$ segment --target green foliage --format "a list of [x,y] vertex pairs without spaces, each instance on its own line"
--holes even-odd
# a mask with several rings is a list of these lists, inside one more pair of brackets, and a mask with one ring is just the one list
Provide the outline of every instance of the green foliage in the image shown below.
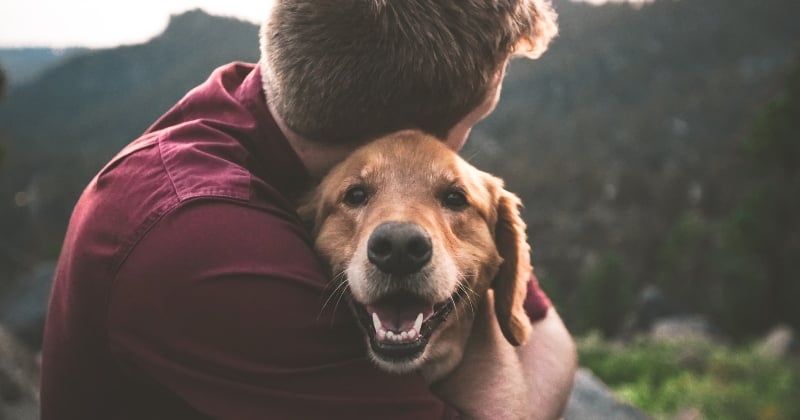
[[706,278],[709,270],[708,258],[714,242],[715,227],[696,213],[688,213],[679,219],[670,231],[664,242],[658,255],[656,281],[661,290],[666,291],[671,299],[686,308],[696,309],[706,304],[711,293],[710,286],[707,282],[698,282],[697,278]]
[[779,321],[787,322],[790,320],[775,318],[775,302],[770,290],[773,285],[777,285],[777,279],[770,274],[769,268],[752,247],[755,243],[754,231],[748,232],[747,226],[754,226],[762,223],[757,207],[764,203],[763,198],[751,193],[718,225],[720,243],[712,256],[716,271],[710,282],[715,283],[717,291],[714,304],[712,308],[717,322],[725,330],[743,335],[756,333]]
[[590,369],[613,389],[618,397],[660,418],[670,418],[682,409],[698,408],[706,419],[800,419],[800,405],[795,401],[800,392],[800,364],[795,361],[781,360],[762,355],[752,347],[731,348],[703,341],[657,342],[641,339],[625,345],[611,343],[594,334],[577,340],[581,364]]
[[610,253],[601,258],[583,277],[577,295],[577,301],[575,307],[577,315],[573,320],[575,331],[581,332],[594,328],[599,329],[608,336],[614,334],[622,323],[623,319],[633,306],[634,290],[631,278],[625,270],[625,265],[621,255]]
[[745,144],[745,149],[752,161],[751,178],[752,188],[726,223],[728,244],[743,257],[753,262],[764,275],[765,284],[765,304],[770,305],[778,319],[789,322],[796,328],[800,328],[800,305],[795,301],[800,294],[800,267],[797,263],[800,258],[800,169],[800,78],[800,62],[798,62],[789,76],[786,86],[780,96],[772,102],[755,125],[754,133]]

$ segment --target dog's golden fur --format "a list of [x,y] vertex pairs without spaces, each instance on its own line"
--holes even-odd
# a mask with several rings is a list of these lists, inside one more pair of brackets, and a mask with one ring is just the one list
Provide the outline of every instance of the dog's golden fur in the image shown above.
[[[531,271],[525,226],[519,215],[520,199],[503,188],[503,181],[472,166],[438,140],[415,130],[396,133],[364,145],[331,171],[300,208],[300,214],[312,224],[317,250],[330,266],[332,277],[348,283],[339,290],[347,290],[366,333],[370,356],[380,368],[394,372],[420,371],[431,382],[448,374],[460,361],[474,321],[476,309],[489,288],[494,289],[496,318],[504,335],[511,344],[519,345],[527,340],[531,327],[523,306]],[[409,339],[403,346],[421,346],[422,350],[408,357],[388,357],[380,351],[380,341],[375,336],[378,327],[371,327],[366,309],[398,294],[413,295],[412,301],[418,305],[420,301],[435,309],[452,304],[452,313],[432,329],[418,328],[411,334],[423,341],[422,334],[416,330],[428,332],[422,344]],[[380,271],[367,255],[369,242],[377,227],[388,222],[410,224],[421,229],[430,241],[430,261],[417,271],[400,275]],[[402,314],[403,298],[391,310]],[[437,317],[429,314],[426,321]]]

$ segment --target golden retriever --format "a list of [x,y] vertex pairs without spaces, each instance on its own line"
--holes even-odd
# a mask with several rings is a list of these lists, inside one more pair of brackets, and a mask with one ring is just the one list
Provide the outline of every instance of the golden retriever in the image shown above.
[[519,215],[519,198],[504,189],[501,180],[470,165],[437,139],[416,131],[403,131],[377,140],[361,147],[332,170],[299,209],[300,215],[312,224],[317,251],[330,266],[335,289],[348,294],[351,306],[365,333],[371,359],[383,370],[400,373],[417,370],[431,383],[448,374],[460,361],[473,324],[476,309],[490,287],[494,290],[496,317],[504,336],[513,346],[526,342],[530,327],[523,305],[531,270],[525,226]]

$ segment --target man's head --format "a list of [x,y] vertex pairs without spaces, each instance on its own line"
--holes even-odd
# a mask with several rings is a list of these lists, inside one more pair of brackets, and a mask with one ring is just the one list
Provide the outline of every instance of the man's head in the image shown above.
[[490,112],[496,100],[506,62],[515,54],[537,57],[544,51],[557,30],[550,0],[275,0],[271,15],[261,30],[262,69],[265,89],[272,108],[280,115],[287,127],[303,137],[317,142],[358,144],[386,133],[414,127],[440,138],[447,138],[451,131],[468,131],[469,127],[456,127],[473,124]]

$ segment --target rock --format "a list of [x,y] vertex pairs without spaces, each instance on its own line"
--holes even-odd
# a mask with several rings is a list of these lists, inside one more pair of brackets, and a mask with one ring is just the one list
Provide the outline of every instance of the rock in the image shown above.
[[691,408],[686,408],[679,411],[673,418],[673,420],[702,420],[705,418],[699,408],[693,407],[689,407]]
[[33,420],[39,418],[38,377],[38,364],[34,355],[17,340],[4,326],[0,325],[0,420]]
[[581,367],[576,374],[574,386],[564,414],[564,420],[642,420],[651,419],[648,415],[632,405],[622,402],[616,398],[611,390],[590,371]]
[[718,341],[709,322],[704,316],[698,315],[683,315],[664,318],[655,321],[652,326],[650,332],[650,337],[655,340],[662,341]]
[[757,346],[757,351],[761,354],[770,357],[779,358],[783,358],[793,354],[797,353],[799,345],[796,335],[791,327],[784,325],[779,325],[771,330],[761,341]]
[[637,296],[632,312],[627,315],[622,329],[623,335],[630,336],[643,331],[649,331],[656,320],[675,315],[679,313],[677,306],[667,298],[660,288],[651,284],[644,286]]

